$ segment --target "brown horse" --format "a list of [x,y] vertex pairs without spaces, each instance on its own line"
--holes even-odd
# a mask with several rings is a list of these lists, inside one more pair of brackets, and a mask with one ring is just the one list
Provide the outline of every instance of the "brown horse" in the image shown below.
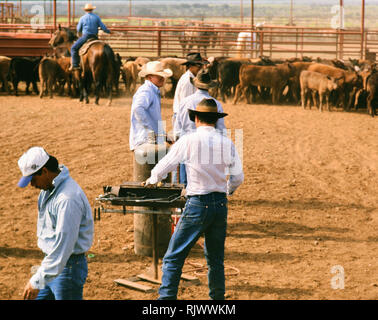
[[[93,80],[95,87],[95,104],[98,104],[101,90],[104,87],[109,98],[108,105],[110,105],[112,101],[112,91],[113,85],[116,85],[116,81],[119,77],[119,66],[118,69],[114,53],[109,45],[103,42],[96,42],[91,45],[85,54],[81,56],[81,70],[73,72],[74,78],[79,82],[80,100],[89,103],[88,95],[90,86]],[[75,38],[74,32],[67,28],[62,28],[59,26],[50,41],[50,45],[54,48],[59,46],[64,47],[70,50]]]

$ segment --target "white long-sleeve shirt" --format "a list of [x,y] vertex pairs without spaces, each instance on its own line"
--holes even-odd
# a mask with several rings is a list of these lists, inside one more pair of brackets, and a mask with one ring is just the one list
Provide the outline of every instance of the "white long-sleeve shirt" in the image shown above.
[[179,111],[179,106],[183,99],[188,96],[193,94],[196,90],[196,87],[191,83],[193,82],[189,81],[195,77],[193,73],[189,70],[187,70],[180,78],[178,82],[176,87],[175,92],[173,103],[173,113],[175,114]]
[[234,145],[230,139],[220,133],[211,126],[201,126],[194,132],[183,136],[172,146],[166,156],[161,159],[151,172],[150,183],[154,184],[166,178],[167,174],[176,168],[179,163],[186,163],[187,180],[186,195],[202,195],[214,192],[219,192],[232,194],[244,180],[242,164]]

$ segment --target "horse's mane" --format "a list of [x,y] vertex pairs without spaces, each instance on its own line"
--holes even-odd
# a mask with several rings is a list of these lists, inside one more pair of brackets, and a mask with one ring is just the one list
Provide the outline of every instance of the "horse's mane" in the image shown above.
[[72,42],[76,40],[77,38],[77,37],[74,32],[70,29],[66,27],[62,28],[66,31],[69,43],[70,42]]

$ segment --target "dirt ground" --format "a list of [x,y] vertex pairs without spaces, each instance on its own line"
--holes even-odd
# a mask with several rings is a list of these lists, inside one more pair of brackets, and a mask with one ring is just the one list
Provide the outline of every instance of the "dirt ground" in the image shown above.
[[[266,105],[225,104],[226,124],[235,134],[235,129],[243,129],[243,159],[245,182],[229,200],[229,215],[225,257],[226,276],[226,293],[228,299],[378,299],[377,225],[378,221],[378,120],[364,113],[335,111],[321,113],[316,110],[303,110],[299,107],[283,105],[278,106]],[[0,107],[3,124],[0,130],[0,164],[3,169],[0,181],[0,299],[21,299],[24,286],[29,279],[31,267],[40,263],[43,256],[36,243],[37,198],[39,191],[30,187],[21,190],[16,184],[20,176],[17,161],[24,151],[35,145],[41,145],[68,167],[72,176],[84,189],[92,206],[105,185],[118,185],[125,181],[132,181],[132,156],[128,144],[131,97],[116,97],[111,107],[106,107],[106,101],[102,99],[99,106],[81,104],[76,100],[63,97],[41,99],[35,95],[19,97],[0,95]],[[88,300],[157,299],[157,292],[147,294],[116,285],[114,279],[127,279],[145,271],[151,265],[151,258],[135,255],[133,248],[133,216],[107,212],[95,224],[94,243],[89,253],[95,256],[89,259],[89,273],[83,296]],[[199,275],[200,285],[181,284],[178,299],[208,299],[207,276]],[[203,254],[197,250],[190,254],[184,270],[192,269],[191,263],[206,264]],[[172,99],[163,99],[162,114],[170,130]]]

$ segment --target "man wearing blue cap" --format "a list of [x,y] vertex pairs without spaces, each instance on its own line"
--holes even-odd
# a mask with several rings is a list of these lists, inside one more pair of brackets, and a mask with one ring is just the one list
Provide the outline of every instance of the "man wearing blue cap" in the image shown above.
[[94,226],[90,205],[85,194],[78,184],[70,176],[67,167],[58,164],[58,160],[54,156],[50,155],[41,147],[32,147],[19,158],[18,164],[23,176],[19,181],[18,186],[24,188],[30,183],[34,188],[41,189],[38,200],[38,216],[37,227],[38,245],[45,255],[37,271],[31,278],[25,288],[23,294],[24,299],[53,300],[81,300],[83,296],[83,287],[87,277],[88,269],[85,254],[90,248],[93,240]]

